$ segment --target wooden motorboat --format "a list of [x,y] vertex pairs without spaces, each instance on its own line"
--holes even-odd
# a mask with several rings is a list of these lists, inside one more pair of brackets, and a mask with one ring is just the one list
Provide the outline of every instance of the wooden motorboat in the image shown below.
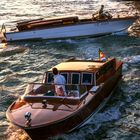
[[[134,21],[139,17],[135,16],[125,17],[112,18],[96,19],[91,18],[87,19],[79,19],[78,16],[74,16],[70,17],[57,18],[49,19],[41,19],[18,22],[16,28],[13,30],[6,32],[6,30],[5,30],[4,35],[7,41],[29,40],[49,39],[72,38],[78,37],[91,36],[95,37],[123,31],[127,29],[128,27],[132,25]],[[5,28],[5,26],[3,26],[4,30]]]
[[6,44],[8,43],[0,43],[0,56],[4,57],[5,56],[13,55],[14,54],[26,52],[24,51],[27,50],[27,47],[23,47],[19,46],[21,47],[17,46],[11,46]]
[[10,122],[26,131],[30,137],[34,140],[42,140],[48,138],[48,137],[73,131],[74,130],[82,125],[103,106],[109,98],[120,80],[122,76],[122,62],[117,60],[114,58],[109,58],[105,61],[97,60],[80,60],[72,59],[61,63],[55,66],[66,79],[66,85],[65,85],[67,96],[57,96],[55,90],[55,86],[52,82],[52,69],[50,69],[45,73],[44,78],[42,83],[29,83],[24,94],[7,109],[6,116]]

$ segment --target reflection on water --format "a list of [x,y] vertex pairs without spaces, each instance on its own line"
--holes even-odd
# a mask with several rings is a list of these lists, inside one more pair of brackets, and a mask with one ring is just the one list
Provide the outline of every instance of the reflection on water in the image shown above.
[[[9,138],[7,139],[10,140],[31,140],[25,132],[20,129],[19,129],[16,127],[10,124],[10,127],[9,125],[7,132],[9,133],[7,134]],[[11,136],[11,134],[12,134],[12,135]]]
[[[6,119],[5,112],[10,104],[22,94],[28,82],[40,82],[45,71],[52,66],[58,63],[74,56],[80,58],[84,58],[88,59],[97,57],[99,48],[105,52],[107,56],[116,57],[124,62],[123,69],[123,77],[122,81],[109,102],[104,109],[93,117],[87,123],[84,127],[69,134],[65,134],[51,139],[62,139],[67,140],[75,138],[75,140],[82,139],[82,140],[89,139],[123,139],[138,139],[140,132],[139,111],[140,105],[139,107],[140,91],[139,93],[140,77],[140,38],[134,36],[120,35],[113,35],[94,39],[94,38],[60,40],[54,41],[55,40],[36,42],[22,42],[11,44],[12,45],[24,47],[30,47],[28,52],[19,54],[11,55],[4,57],[0,57],[0,139],[7,140],[25,140],[29,138],[23,131],[11,125]],[[0,2],[0,22],[28,19],[44,17],[60,16],[60,15],[64,16],[69,14],[74,15],[76,14],[80,16],[89,16],[100,7],[101,3],[105,5],[105,9],[108,10],[115,15],[115,13],[124,15],[133,14],[136,12],[135,8],[140,12],[140,7],[139,2],[125,1],[117,1],[105,0],[101,1],[95,0],[54,0],[56,1],[48,0],[49,1],[42,0],[38,1],[30,0],[26,0],[22,1],[18,0],[4,0]],[[139,35],[140,27],[140,21],[138,20],[130,30],[131,35]]]

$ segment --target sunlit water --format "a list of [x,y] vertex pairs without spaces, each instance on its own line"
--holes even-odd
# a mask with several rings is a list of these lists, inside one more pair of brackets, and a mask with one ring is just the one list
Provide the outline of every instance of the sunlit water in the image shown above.
[[[91,140],[95,139],[114,140],[122,140],[129,139],[138,140],[140,135],[140,38],[133,36],[140,32],[139,27],[139,22],[138,20],[132,29],[129,36],[125,35],[118,35],[106,36],[101,38],[69,39],[65,40],[34,42],[25,42],[10,44],[12,45],[29,47],[29,50],[24,53],[4,57],[0,57],[0,140],[25,140],[29,138],[23,131],[11,125],[6,118],[5,113],[9,105],[23,93],[28,82],[40,82],[45,71],[52,66],[73,56],[80,58],[94,58],[98,57],[98,49],[100,48],[110,57],[116,57],[124,62],[123,69],[123,78],[121,82],[110,100],[102,110],[89,120],[84,127],[71,133],[51,138],[52,139],[59,139],[68,140],[72,139],[77,140]],[[109,0],[101,0],[103,1],[95,0],[21,0],[0,0],[0,23],[12,21],[27,19],[32,19],[44,17],[62,16],[69,15],[89,16],[100,7],[101,3],[105,5],[105,9],[110,11],[113,14],[120,14],[124,15],[133,14],[140,11],[140,2]]]

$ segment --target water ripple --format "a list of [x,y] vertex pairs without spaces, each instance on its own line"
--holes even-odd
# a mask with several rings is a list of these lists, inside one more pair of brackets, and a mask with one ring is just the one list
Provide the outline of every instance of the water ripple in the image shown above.
[[[108,104],[82,128],[71,133],[51,138],[52,139],[57,139],[67,140],[71,139],[78,140],[87,140],[85,139],[93,140],[102,139],[106,140],[127,139],[139,139],[140,129],[139,113],[140,103],[140,70],[140,38],[135,36],[140,36],[140,19],[130,28],[129,34],[107,36],[99,38],[73,39],[29,42],[17,42],[9,44],[13,46],[29,47],[29,51],[25,53],[10,56],[0,57],[0,139],[5,140],[26,140],[30,138],[21,130],[9,124],[6,118],[5,113],[9,105],[21,95],[24,91],[28,82],[40,82],[43,77],[43,74],[46,70],[60,62],[64,61],[72,57],[84,58],[89,59],[98,57],[98,50],[99,48],[105,52],[106,56],[111,57],[116,57],[124,62],[123,69],[123,78],[121,83]],[[81,17],[91,17],[92,13],[96,11],[103,3],[105,6],[105,10],[107,10],[115,16],[120,15],[124,16],[129,15],[133,15],[137,12],[140,13],[139,1],[118,1],[104,0],[100,1],[96,0],[54,0],[56,1],[48,0],[49,1],[43,0],[38,1],[32,0],[23,0],[25,1],[17,0],[0,0],[0,24],[7,22],[12,21],[11,26],[20,20],[47,17],[71,15],[77,15]]]

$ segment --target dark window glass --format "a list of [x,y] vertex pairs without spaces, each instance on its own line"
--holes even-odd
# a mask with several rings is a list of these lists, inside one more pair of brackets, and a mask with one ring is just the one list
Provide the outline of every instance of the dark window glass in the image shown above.
[[66,73],[61,73],[61,76],[62,74],[65,78],[67,84],[68,77],[68,74]]
[[48,73],[48,78],[47,82],[50,83],[54,82],[53,81],[53,74],[52,73]]
[[79,84],[79,76],[81,75],[77,74],[72,74],[72,84]]
[[92,80],[92,74],[83,74],[83,76],[82,83],[85,84],[91,84]]

